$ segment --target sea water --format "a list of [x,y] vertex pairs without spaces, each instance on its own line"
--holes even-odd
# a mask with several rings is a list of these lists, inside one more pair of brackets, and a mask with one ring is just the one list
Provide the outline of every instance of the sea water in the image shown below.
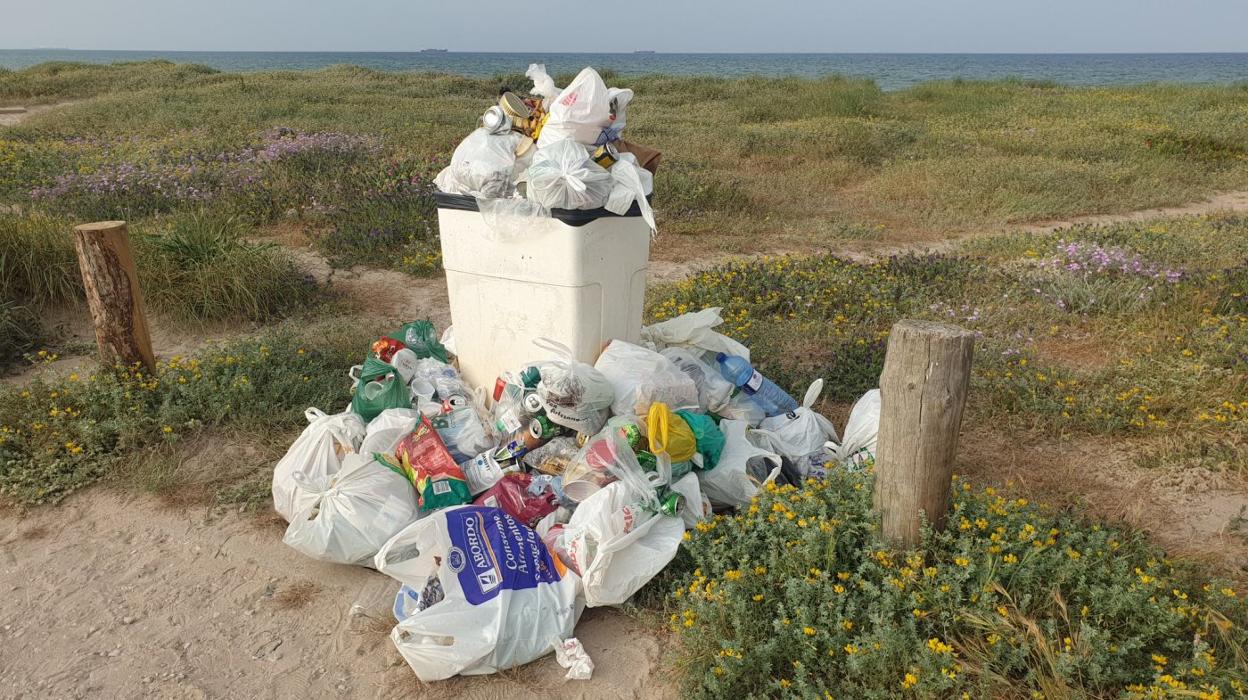
[[1120,85],[1159,82],[1222,84],[1248,81],[1248,53],[1112,54],[706,54],[646,53],[621,54],[529,52],[523,53],[441,52],[212,52],[170,51],[91,51],[38,49],[30,50],[0,50],[0,67],[17,69],[48,61],[75,61],[95,63],[159,59],[205,65],[224,71],[305,70],[349,63],[382,71],[435,71],[477,76],[522,72],[531,62],[545,63],[551,73],[574,72],[587,65],[625,75],[652,74],[742,76],[746,75],[819,77],[834,74],[875,79],[882,89],[894,90],[929,81],[959,78],[977,80],[1012,78],[1050,81],[1075,85]]

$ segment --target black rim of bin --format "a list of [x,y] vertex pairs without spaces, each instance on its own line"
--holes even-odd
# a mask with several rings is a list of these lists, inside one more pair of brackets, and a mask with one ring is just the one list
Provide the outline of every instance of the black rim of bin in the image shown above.
[[[572,226],[581,226],[601,218],[616,217],[641,217],[641,212],[638,204],[635,200],[624,215],[619,215],[602,208],[583,210],[551,209],[551,217]],[[435,190],[434,195],[436,204],[439,209],[479,212],[475,196],[451,194]],[[653,195],[649,195],[646,200],[651,200]]]

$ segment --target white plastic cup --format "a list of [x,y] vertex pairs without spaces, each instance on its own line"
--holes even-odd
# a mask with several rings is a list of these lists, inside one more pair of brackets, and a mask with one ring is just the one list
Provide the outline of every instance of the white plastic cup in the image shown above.
[[436,391],[433,383],[426,379],[420,378],[414,378],[409,385],[412,396],[420,402],[431,402]]
[[394,367],[401,377],[405,384],[411,382],[415,376],[417,366],[419,359],[415,352],[408,348],[404,348],[395,352],[391,359],[390,364]]

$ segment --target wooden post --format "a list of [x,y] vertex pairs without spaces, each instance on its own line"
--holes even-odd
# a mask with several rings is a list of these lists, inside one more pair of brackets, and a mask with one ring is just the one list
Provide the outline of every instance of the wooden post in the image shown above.
[[94,325],[101,361],[104,366],[140,363],[150,372],[155,370],[155,359],[151,344],[137,272],[129,243],[126,223],[122,221],[108,221],[79,225],[74,228],[74,240],[86,297]]
[[874,503],[885,539],[898,546],[911,547],[919,544],[923,516],[938,529],[942,529],[950,502],[951,477],[971,371],[974,335],[958,326],[917,320],[901,320],[891,330],[881,381],[881,416],[877,446]]

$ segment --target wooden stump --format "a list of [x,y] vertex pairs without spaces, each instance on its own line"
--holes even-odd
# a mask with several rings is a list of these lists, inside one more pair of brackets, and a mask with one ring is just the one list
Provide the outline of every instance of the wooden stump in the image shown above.
[[950,504],[951,477],[971,370],[974,334],[953,325],[915,320],[901,320],[891,330],[881,381],[881,417],[877,446],[874,503],[885,539],[901,547],[912,547],[919,544],[923,517],[941,530]]
[[155,359],[151,344],[137,272],[130,248],[126,223],[121,221],[108,221],[79,225],[74,228],[74,241],[84,285],[85,294],[93,321],[101,363],[105,366],[120,364],[129,366],[139,362],[150,372],[155,371]]

